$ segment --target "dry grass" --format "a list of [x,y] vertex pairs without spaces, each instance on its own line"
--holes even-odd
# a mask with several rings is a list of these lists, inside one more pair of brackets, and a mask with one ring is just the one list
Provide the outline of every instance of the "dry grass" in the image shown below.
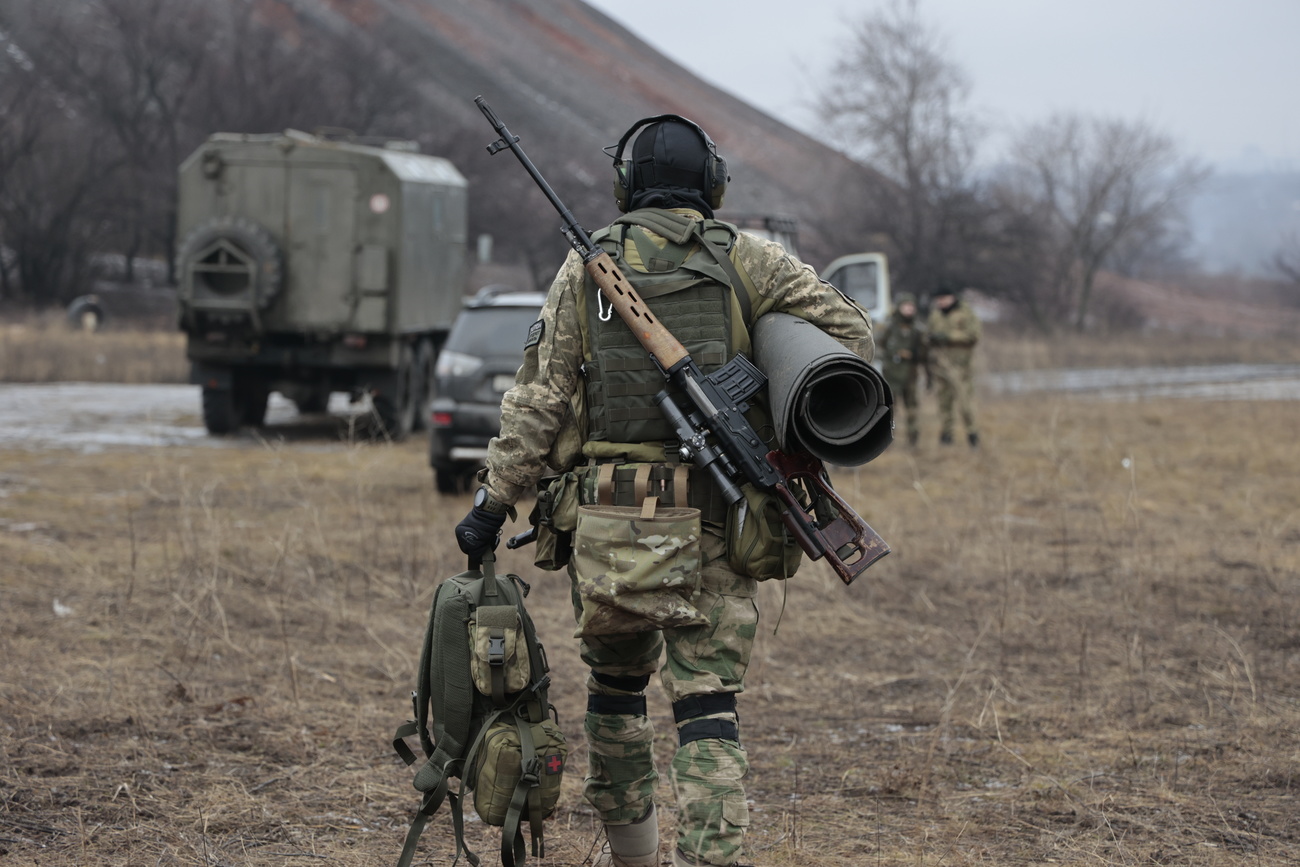
[[996,372],[1050,368],[1155,366],[1242,363],[1300,363],[1300,343],[1290,338],[1230,337],[1207,337],[1169,331],[1123,334],[1110,339],[1067,332],[1046,336],[1009,330],[996,325],[989,328],[978,352],[979,363]]
[[[107,330],[90,335],[70,329],[59,315],[26,315],[0,323],[0,382],[44,382],[67,381],[139,383],[158,382],[187,382],[189,370],[185,355],[185,336],[178,331],[137,328],[112,319]],[[1300,343],[1290,339],[1234,338],[1206,338],[1168,332],[1134,333],[1117,340],[1068,333],[1046,336],[1012,331],[994,324],[981,345],[978,362],[983,369],[996,372],[1047,368],[1114,367],[1236,363],[1300,363]]]
[[[741,708],[754,809],[749,862],[761,865],[1300,864],[1300,527],[1295,490],[1300,404],[1171,402],[1115,405],[1040,397],[983,403],[984,450],[893,450],[836,481],[895,549],[849,589],[818,565],[762,590],[764,625]],[[408,710],[420,631],[436,581],[462,567],[450,535],[468,500],[434,496],[421,444],[353,446],[321,441],[77,454],[0,452],[0,862],[53,865],[394,863],[418,797],[387,741]],[[572,642],[566,580],[507,552],[504,564],[534,584],[530,605],[557,672],[553,695],[576,754],[543,864],[580,865],[596,835],[581,795],[583,678]],[[421,863],[450,863],[453,849],[445,810],[425,832]],[[673,745],[667,704],[656,690],[650,699],[664,768]],[[496,863],[491,835],[476,825],[488,863]]]
[[60,317],[48,314],[0,322],[0,382],[54,382],[58,381],[144,383],[182,383],[188,381],[189,365],[185,355],[185,337],[180,332],[122,326],[111,323],[106,330],[93,334],[69,328]]

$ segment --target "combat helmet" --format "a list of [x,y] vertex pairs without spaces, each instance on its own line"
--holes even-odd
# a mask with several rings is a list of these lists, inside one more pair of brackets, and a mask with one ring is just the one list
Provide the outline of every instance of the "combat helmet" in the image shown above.
[[[614,196],[620,211],[625,213],[640,206],[638,201],[650,190],[665,190],[683,194],[684,198],[700,198],[710,211],[721,206],[729,178],[726,162],[717,152],[716,144],[699,125],[680,115],[663,114],[642,119],[629,128],[616,145],[605,148],[605,152],[613,158],[615,171]],[[623,158],[628,143],[638,132],[631,153],[631,161]]]

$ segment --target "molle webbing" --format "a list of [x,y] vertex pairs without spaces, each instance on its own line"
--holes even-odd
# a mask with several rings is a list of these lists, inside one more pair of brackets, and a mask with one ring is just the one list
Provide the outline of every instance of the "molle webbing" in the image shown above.
[[[700,509],[702,521],[724,525],[729,505],[708,473],[687,465],[668,463],[634,463],[630,464],[602,463],[597,467],[594,492],[595,497],[583,497],[584,504],[592,505],[641,506],[649,495],[659,497],[663,505],[684,506]],[[685,502],[678,495],[684,486],[686,490]]]

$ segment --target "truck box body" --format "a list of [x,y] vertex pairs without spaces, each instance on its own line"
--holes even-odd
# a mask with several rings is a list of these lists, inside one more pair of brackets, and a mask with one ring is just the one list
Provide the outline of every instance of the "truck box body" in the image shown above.
[[293,393],[295,381],[313,390],[412,390],[411,381],[427,392],[433,358],[460,309],[465,288],[467,219],[466,180],[448,160],[403,149],[367,146],[289,131],[282,134],[214,134],[182,163],[179,171],[178,260],[181,327],[189,334],[188,353],[196,368],[196,380],[231,389],[231,377],[257,381],[254,397],[267,386]]

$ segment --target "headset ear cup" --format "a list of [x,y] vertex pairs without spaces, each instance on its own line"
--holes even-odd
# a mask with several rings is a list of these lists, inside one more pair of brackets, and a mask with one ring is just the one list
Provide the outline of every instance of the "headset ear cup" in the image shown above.
[[620,212],[627,213],[631,197],[628,180],[628,170],[624,161],[619,160],[614,163],[615,175],[616,175],[613,186],[614,199]]
[[710,167],[710,206],[714,209],[721,208],[729,179],[726,161],[721,156],[717,156],[712,159]]

